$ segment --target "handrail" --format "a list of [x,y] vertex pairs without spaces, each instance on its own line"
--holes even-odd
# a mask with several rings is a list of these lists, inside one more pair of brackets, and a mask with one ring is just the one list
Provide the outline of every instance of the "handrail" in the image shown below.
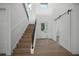
[[28,20],[29,22],[29,17],[26,7],[24,2],[23,5],[23,6],[25,10]]
[[34,39],[35,35],[36,25],[37,22],[35,20],[35,23],[32,35],[32,49],[34,48],[33,44],[34,46]]
[[58,16],[55,20],[56,21],[60,18],[62,18],[60,17],[66,14],[70,14],[68,13],[72,11],[72,9],[70,9],[68,10],[62,14]]

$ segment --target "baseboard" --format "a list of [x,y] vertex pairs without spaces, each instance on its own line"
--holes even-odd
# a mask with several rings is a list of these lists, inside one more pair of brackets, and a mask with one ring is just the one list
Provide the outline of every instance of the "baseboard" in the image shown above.
[[71,51],[72,54],[79,54],[79,51]]
[[0,49],[0,54],[3,54],[7,52],[3,49]]
[[55,41],[57,41],[57,40],[53,38],[49,38]]
[[39,39],[51,39],[54,40],[52,38],[36,38]]
[[4,53],[0,53],[0,56],[6,56],[6,54]]

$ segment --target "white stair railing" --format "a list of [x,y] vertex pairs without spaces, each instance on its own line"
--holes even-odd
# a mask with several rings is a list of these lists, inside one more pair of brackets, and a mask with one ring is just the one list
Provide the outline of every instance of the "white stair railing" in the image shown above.
[[37,25],[36,27],[37,22],[35,21],[34,29],[32,35],[32,41],[31,50],[31,54],[35,54],[34,53],[36,42],[36,37]]

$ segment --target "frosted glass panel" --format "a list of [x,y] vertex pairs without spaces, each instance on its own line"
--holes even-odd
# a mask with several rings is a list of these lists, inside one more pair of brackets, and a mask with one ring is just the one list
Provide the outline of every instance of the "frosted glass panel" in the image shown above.
[[40,3],[40,5],[41,9],[46,10],[48,9],[48,3]]

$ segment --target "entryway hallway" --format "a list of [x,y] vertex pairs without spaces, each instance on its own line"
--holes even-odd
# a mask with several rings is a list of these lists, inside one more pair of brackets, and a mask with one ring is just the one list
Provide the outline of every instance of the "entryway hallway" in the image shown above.
[[12,55],[15,56],[69,56],[73,55],[59,44],[57,44],[59,43],[51,39],[43,38],[45,39],[41,38],[36,40],[36,45],[35,49],[34,54],[31,54],[30,50],[32,41],[32,37],[33,27],[35,27],[31,24],[29,24],[27,28],[22,37],[18,43],[16,47],[13,51]]
[[0,55],[13,56],[68,56],[77,55],[75,56],[79,55],[79,4],[77,3],[78,4],[72,3],[11,3],[13,4],[6,3],[8,4],[3,3],[1,4],[0,5]]

